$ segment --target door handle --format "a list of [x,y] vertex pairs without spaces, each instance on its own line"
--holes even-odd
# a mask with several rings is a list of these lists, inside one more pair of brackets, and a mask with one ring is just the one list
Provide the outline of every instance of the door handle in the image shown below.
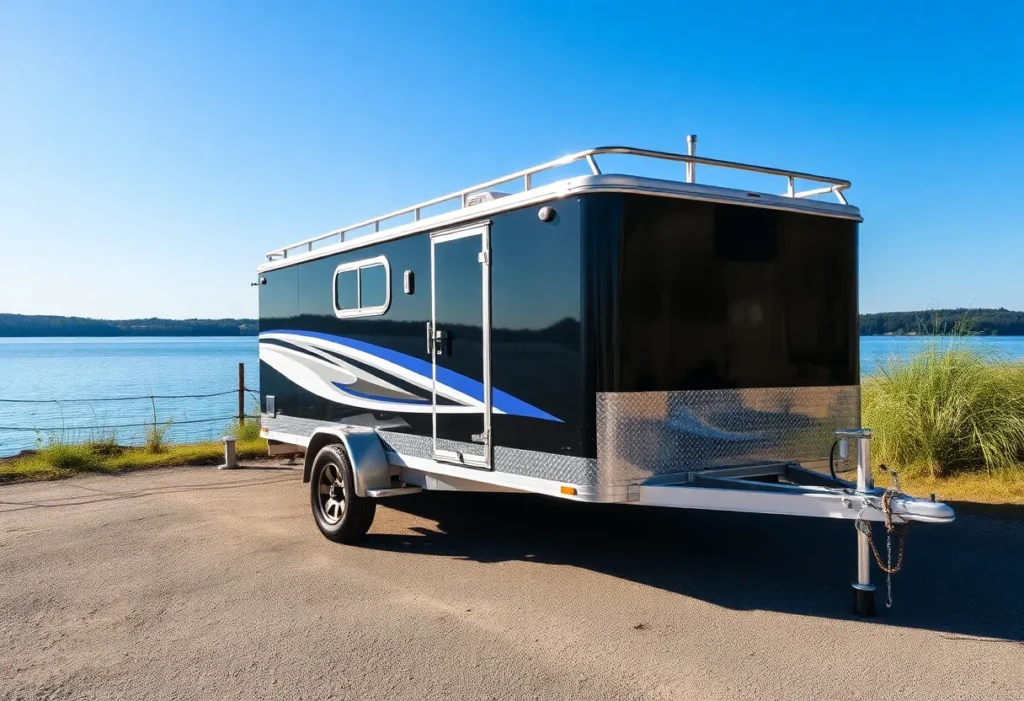
[[426,322],[427,350],[428,355],[445,355],[445,345],[449,342],[450,336],[446,330],[439,329],[435,329],[431,322]]

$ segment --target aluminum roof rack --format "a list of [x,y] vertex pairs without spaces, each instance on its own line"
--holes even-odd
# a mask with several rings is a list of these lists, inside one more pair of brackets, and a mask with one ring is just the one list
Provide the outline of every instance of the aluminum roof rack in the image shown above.
[[[852,186],[847,180],[776,168],[695,156],[696,136],[687,136],[689,154],[685,154],[620,146],[606,146],[584,150],[498,178],[338,229],[266,253],[267,261],[286,259],[292,250],[312,251],[314,244],[335,237],[344,242],[346,234],[372,225],[375,232],[380,231],[381,223],[393,218],[411,213],[418,222],[423,209],[459,199],[463,208],[469,206],[469,197],[474,193],[517,180],[522,180],[524,192],[531,189],[533,175],[585,160],[593,175],[603,175],[595,157],[605,155],[626,155],[686,163],[686,183],[696,183],[696,165],[702,165],[779,176],[787,179],[787,191],[780,196],[795,198],[805,198],[833,194],[841,205],[849,204],[842,192]],[[796,180],[806,180],[823,186],[807,190],[795,191]]]

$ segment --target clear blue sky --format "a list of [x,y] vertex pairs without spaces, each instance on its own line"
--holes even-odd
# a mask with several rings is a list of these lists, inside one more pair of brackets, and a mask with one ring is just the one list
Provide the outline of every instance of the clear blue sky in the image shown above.
[[113,317],[255,316],[254,270],[269,249],[585,147],[614,143],[682,151],[687,132],[699,133],[701,154],[836,175],[853,180],[850,201],[862,208],[861,311],[995,305],[1024,310],[1024,175],[1024,12],[1017,3],[743,3],[365,2],[75,2],[2,0],[0,13],[0,311]]

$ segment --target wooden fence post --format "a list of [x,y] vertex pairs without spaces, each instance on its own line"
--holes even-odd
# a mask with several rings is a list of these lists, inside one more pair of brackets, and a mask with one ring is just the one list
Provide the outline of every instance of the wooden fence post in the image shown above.
[[245,415],[244,405],[245,381],[245,371],[243,362],[238,362],[238,419],[240,427],[244,423]]

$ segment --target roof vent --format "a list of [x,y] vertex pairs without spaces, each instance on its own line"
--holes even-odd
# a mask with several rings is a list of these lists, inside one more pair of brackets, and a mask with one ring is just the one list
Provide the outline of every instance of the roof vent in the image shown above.
[[507,193],[495,191],[485,191],[472,194],[466,199],[466,206],[472,206],[495,200],[504,197],[509,196],[510,193]]

